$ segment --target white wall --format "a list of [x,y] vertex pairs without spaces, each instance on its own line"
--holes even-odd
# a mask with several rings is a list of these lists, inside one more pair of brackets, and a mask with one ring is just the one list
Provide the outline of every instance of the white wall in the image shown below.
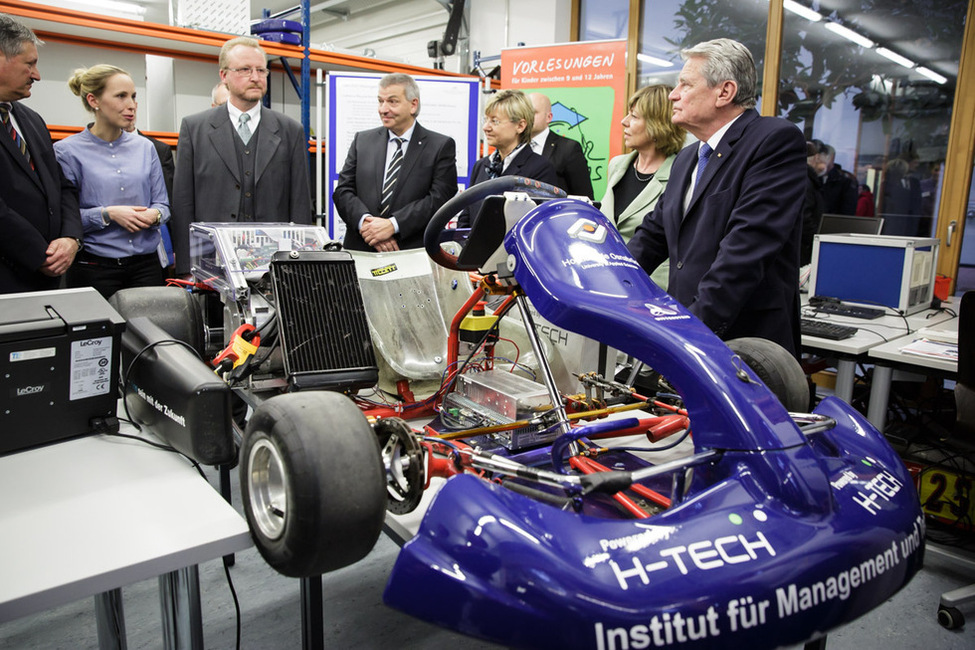
[[471,28],[470,46],[471,52],[480,51],[481,56],[497,56],[503,48],[516,47],[520,43],[530,46],[569,42],[570,38],[570,28],[571,0],[534,0],[527,2],[520,0],[471,0],[470,24]]
[[[39,67],[42,79],[34,88],[32,97],[25,102],[40,113],[49,124],[82,126],[92,120],[78,99],[67,89],[67,80],[74,68],[109,62],[129,71],[135,82],[140,103],[137,125],[142,130],[176,132],[184,116],[209,108],[211,88],[219,79],[216,63],[173,59],[171,69],[164,62],[147,60],[145,55],[109,49],[73,45],[50,41],[40,49]],[[427,41],[442,39],[448,16],[446,9],[437,0],[377,0],[354,12],[348,21],[333,20],[314,27],[310,34],[313,48],[347,50],[361,54],[366,47],[375,51],[377,57],[432,68],[432,61],[427,54]],[[483,56],[497,56],[503,48],[516,46],[520,42],[530,45],[568,42],[572,0],[469,0],[470,53],[478,49]],[[300,121],[300,101],[284,73],[274,72],[270,79],[272,107]],[[467,73],[474,67],[468,51],[458,47],[458,55],[446,58],[445,70]]]

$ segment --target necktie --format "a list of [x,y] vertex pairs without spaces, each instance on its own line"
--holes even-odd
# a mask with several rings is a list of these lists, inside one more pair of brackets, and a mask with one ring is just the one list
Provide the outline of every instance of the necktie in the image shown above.
[[0,103],[0,120],[8,134],[12,139],[15,145],[20,151],[32,169],[35,169],[29,152],[26,147],[26,143],[16,130],[10,117],[10,111],[13,109],[9,103]]
[[253,135],[248,125],[251,118],[249,114],[246,113],[242,113],[239,119],[238,133],[245,146]]
[[705,141],[699,149],[699,158],[697,167],[695,187],[695,192],[697,192],[701,182],[702,177],[710,156],[713,150]]
[[393,192],[402,161],[403,156],[402,145],[404,138],[394,138],[392,139],[396,146],[396,150],[393,155],[386,171],[383,184],[380,211],[380,216],[385,217],[390,208]]
[[488,165],[486,170],[488,175],[491,179],[499,177],[502,173],[503,169],[503,161],[496,153],[492,155],[489,165]]

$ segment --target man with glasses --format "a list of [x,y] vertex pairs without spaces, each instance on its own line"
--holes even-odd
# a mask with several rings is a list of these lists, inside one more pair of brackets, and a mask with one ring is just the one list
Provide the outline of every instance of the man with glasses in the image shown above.
[[172,216],[176,271],[177,275],[187,275],[190,270],[189,226],[194,222],[289,222],[311,225],[312,215],[307,156],[307,142],[300,124],[284,115],[261,106],[261,100],[266,92],[268,71],[266,54],[256,39],[239,37],[227,41],[222,47],[219,58],[221,80],[226,84],[230,97],[226,104],[183,118],[178,141]]
[[453,138],[426,129],[416,121],[420,109],[419,88],[410,75],[398,73],[384,76],[379,82],[378,111],[382,126],[357,133],[350,147],[333,196],[337,212],[346,224],[344,245],[347,249],[372,252],[387,252],[423,247],[423,237],[426,226],[433,214],[457,192],[456,147]]
[[77,192],[63,174],[55,156],[46,124],[40,116],[19,101],[30,97],[33,83],[39,80],[37,47],[41,43],[30,29],[5,15],[0,14],[0,140],[0,216],[4,235],[0,242],[0,294],[57,288],[62,274],[70,267],[81,244],[82,231]]

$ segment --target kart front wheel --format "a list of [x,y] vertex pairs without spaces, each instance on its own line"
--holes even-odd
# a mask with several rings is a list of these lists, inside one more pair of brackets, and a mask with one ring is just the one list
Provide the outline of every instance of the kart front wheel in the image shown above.
[[244,511],[256,545],[267,563],[283,575],[300,578],[319,575],[351,564],[368,555],[381,533],[387,499],[379,446],[367,420],[351,400],[337,392],[312,391],[275,396],[259,405],[247,425],[241,450],[240,479]]

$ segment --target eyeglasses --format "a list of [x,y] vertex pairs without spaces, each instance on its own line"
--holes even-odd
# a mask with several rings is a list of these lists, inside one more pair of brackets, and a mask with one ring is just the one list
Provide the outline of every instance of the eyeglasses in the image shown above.
[[236,74],[242,77],[249,77],[256,73],[260,76],[267,77],[270,71],[266,68],[261,68],[244,67],[240,68],[227,68],[227,70]]
[[485,124],[489,124],[493,127],[497,127],[502,124],[510,122],[514,124],[515,120],[507,119],[490,118],[490,119],[485,120]]

